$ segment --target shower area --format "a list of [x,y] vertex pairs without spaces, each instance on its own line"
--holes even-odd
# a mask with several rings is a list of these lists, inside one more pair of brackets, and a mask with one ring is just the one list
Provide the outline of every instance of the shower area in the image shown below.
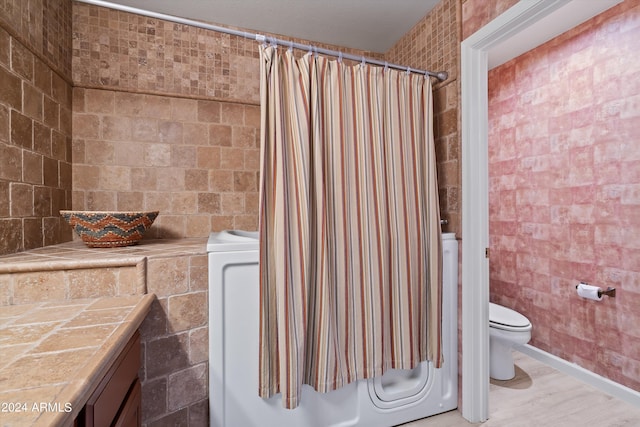
[[210,335],[210,395],[212,422],[215,426],[250,425],[387,426],[417,419],[457,407],[456,331],[457,243],[453,234],[447,234],[443,251],[433,128],[433,96],[430,75],[446,78],[446,74],[412,70],[396,71],[397,65],[374,66],[363,57],[361,63],[345,63],[341,52],[331,61],[310,48],[308,53],[296,58],[292,45],[282,50],[278,40],[265,40],[260,49],[261,92],[259,232],[255,235],[240,230],[212,234],[209,241]]
[[[75,30],[80,42],[79,54],[100,58],[100,64],[111,64],[109,69],[98,69],[98,62],[83,62],[74,57],[76,93],[86,92],[87,105],[78,103],[74,118],[75,145],[94,151],[98,138],[113,148],[114,156],[74,156],[74,207],[91,210],[99,203],[110,209],[131,209],[122,190],[113,190],[114,183],[99,180],[89,186],[94,172],[101,176],[112,176],[133,181],[118,183],[118,188],[131,188],[134,179],[142,178],[145,204],[160,205],[163,212],[151,237],[201,237],[213,230],[256,230],[258,226],[258,172],[260,161],[257,139],[260,130],[259,99],[255,97],[258,80],[255,71],[260,43],[234,34],[226,35],[196,23],[173,24],[167,17],[148,17],[139,11],[100,7],[100,3],[78,2],[74,7]],[[454,336],[457,322],[445,285],[441,294],[443,330],[437,359],[419,363],[427,344],[415,344],[417,356],[403,367],[385,367],[379,381],[368,378],[346,378],[347,386],[313,396],[341,396],[344,390],[362,390],[358,398],[376,402],[374,412],[397,413],[416,407],[416,418],[457,407],[457,350],[449,336]],[[177,371],[215,361],[196,357],[187,361],[188,365],[165,372],[149,370],[149,376],[143,384],[143,392],[163,395],[167,407],[143,415],[149,423],[168,417],[178,408],[200,411],[205,400],[216,401],[215,390],[200,393],[200,385],[189,395],[178,396],[170,387],[163,391],[159,386],[165,378],[178,379]],[[420,59],[406,61],[399,56],[404,50],[399,48],[384,58],[407,66],[387,65],[389,69],[416,80],[431,80],[435,87],[425,91],[434,95],[436,124],[443,105],[442,100],[457,92],[454,76],[442,82],[425,76],[418,68],[457,70],[453,56],[433,64]],[[88,52],[94,47],[116,42],[109,36],[116,33],[123,40],[138,41],[138,51]],[[303,385],[297,409],[283,410],[280,394],[263,400],[286,413],[298,413],[315,398],[306,398],[311,386]],[[455,23],[455,2],[447,1],[425,20],[435,22],[444,16],[447,23]],[[133,143],[145,148],[145,165],[131,165],[123,150]],[[444,197],[442,215],[456,229],[457,220],[450,215],[451,197]],[[196,41],[200,44],[189,52],[189,62],[172,64],[170,58],[184,58],[184,47]],[[189,81],[179,79],[186,67],[207,72]],[[200,333],[202,327],[214,327],[215,320],[213,316],[206,324],[188,324],[189,334]],[[362,59],[360,54],[349,57],[347,49],[340,59],[346,64],[359,65]],[[144,124],[159,131],[154,138],[133,124]],[[370,63],[367,57],[367,68],[386,71],[384,61]],[[222,71],[209,61],[212,52],[221,56]],[[162,338],[174,338],[186,331],[167,330]],[[217,78],[229,75],[228,87],[216,86]],[[293,45],[301,57],[311,49],[305,44],[303,48]],[[440,225],[436,223],[432,238],[440,239]],[[152,54],[165,52],[167,61],[161,62]],[[158,296],[160,304],[166,303],[174,294]],[[440,124],[436,140],[448,136]],[[292,43],[279,43],[279,51],[287,51]],[[434,246],[431,251],[441,258],[442,250]],[[143,59],[131,61],[133,54],[145,55]],[[199,297],[205,287],[191,290]],[[136,74],[127,74],[135,61]],[[447,107],[455,112],[456,106],[447,101]],[[437,269],[420,269],[424,275]],[[252,397],[259,393],[257,385],[252,391]],[[249,308],[241,308],[239,313],[247,313]],[[327,240],[339,245],[341,240]],[[454,39],[451,51],[456,52]]]

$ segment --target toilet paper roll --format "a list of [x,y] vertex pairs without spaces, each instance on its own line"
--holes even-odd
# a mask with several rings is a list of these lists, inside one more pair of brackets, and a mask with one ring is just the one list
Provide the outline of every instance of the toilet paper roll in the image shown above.
[[601,288],[583,283],[580,283],[577,287],[577,292],[580,297],[593,300],[600,301],[603,299],[601,292]]

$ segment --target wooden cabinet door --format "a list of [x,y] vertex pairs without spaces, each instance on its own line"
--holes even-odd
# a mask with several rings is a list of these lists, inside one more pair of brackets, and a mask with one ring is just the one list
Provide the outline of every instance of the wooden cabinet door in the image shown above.
[[131,388],[125,402],[124,402],[118,417],[114,422],[113,427],[141,427],[141,386],[138,378]]
[[137,331],[119,356],[85,406],[84,427],[111,427],[115,419],[120,415],[128,397],[138,379],[138,372],[140,368],[141,350],[140,337]]

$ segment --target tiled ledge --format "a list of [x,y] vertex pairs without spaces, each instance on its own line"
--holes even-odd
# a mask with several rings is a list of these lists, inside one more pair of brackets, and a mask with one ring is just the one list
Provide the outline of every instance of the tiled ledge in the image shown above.
[[[0,344],[4,355],[0,363],[0,402],[11,404],[2,415],[2,425],[47,426],[71,426],[75,418],[108,370],[145,318],[155,298],[153,294],[123,297],[74,300],[0,307]],[[43,410],[41,404],[48,405]]]
[[76,241],[40,248],[0,257],[0,274],[20,272],[69,269],[113,267],[137,264],[143,258],[174,256],[182,254],[194,254],[206,252],[206,238],[186,238],[184,239],[170,239],[142,240],[138,245],[116,248],[90,248],[80,241]]
[[80,241],[69,242],[0,257],[0,306],[82,298],[109,297],[127,295],[141,295],[147,293],[147,261],[162,258],[206,254],[206,237],[169,240],[144,240],[138,245],[119,248],[89,248]]

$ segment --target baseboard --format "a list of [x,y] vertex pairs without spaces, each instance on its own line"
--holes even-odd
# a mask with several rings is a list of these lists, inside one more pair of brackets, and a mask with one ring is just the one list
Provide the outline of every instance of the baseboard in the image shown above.
[[640,408],[640,392],[601,376],[574,363],[569,362],[545,351],[539,349],[528,344],[521,346],[517,346],[515,349],[535,359],[552,367],[557,370],[580,380],[590,385],[603,392],[620,399]]

